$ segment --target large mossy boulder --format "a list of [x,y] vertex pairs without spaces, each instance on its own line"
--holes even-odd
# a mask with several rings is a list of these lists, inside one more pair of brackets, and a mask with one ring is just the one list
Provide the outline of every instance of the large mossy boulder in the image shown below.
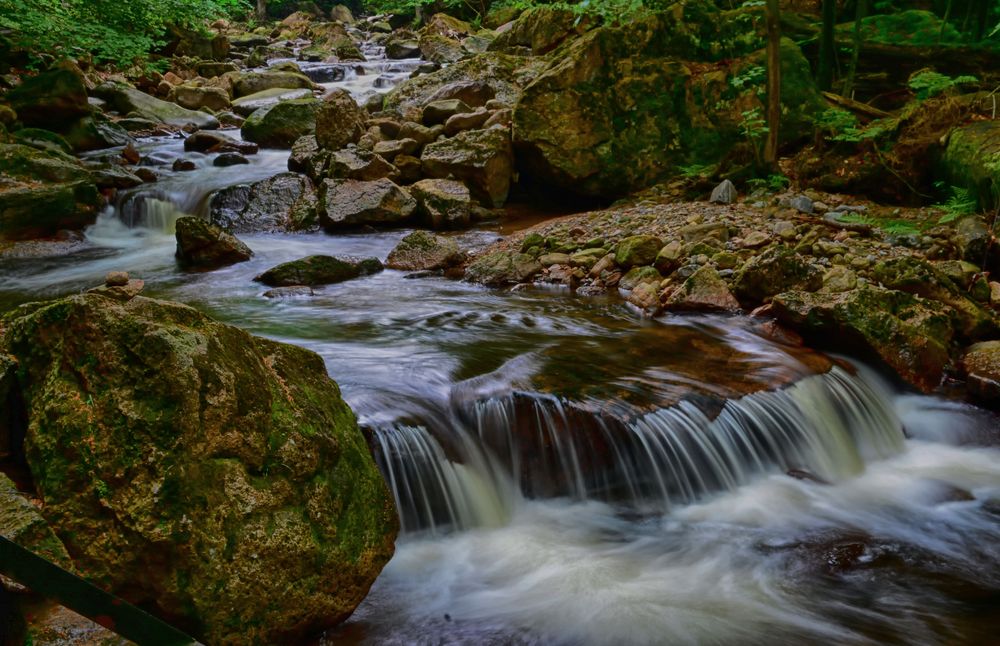
[[454,239],[442,237],[426,231],[416,231],[403,238],[387,257],[386,266],[392,269],[412,271],[417,270],[435,270],[444,269],[461,263],[464,258],[464,254],[460,250],[457,243]]
[[524,11],[507,30],[500,34],[487,48],[492,51],[514,51],[521,47],[530,49],[533,54],[538,55],[547,53],[572,36],[584,33],[589,21],[581,21],[577,13],[568,6],[537,6]]
[[513,171],[513,158],[509,129],[496,127],[487,129],[465,131],[451,138],[429,144],[424,149],[421,156],[421,165],[425,174],[433,178],[454,178],[464,181],[475,197],[488,207],[501,207],[508,197]]
[[306,99],[282,101],[272,106],[258,109],[247,118],[242,127],[241,132],[244,139],[272,148],[290,148],[299,138],[313,133],[316,128],[316,115],[321,102],[316,99]]
[[[746,111],[763,109],[765,74],[761,43],[752,25],[741,27],[746,12],[720,12],[693,1],[670,11],[638,18],[620,26],[596,28],[568,44],[548,58],[548,68],[526,88],[514,111],[513,122],[519,169],[545,186],[554,186],[583,196],[614,198],[634,192],[679,172],[680,167],[692,163],[717,164],[746,139],[740,133]],[[798,139],[811,131],[811,115],[824,108],[806,60],[794,42],[785,39],[781,45],[783,115],[789,115],[780,132],[782,142]],[[722,58],[737,59],[725,66],[715,63]]]
[[186,109],[176,104],[158,99],[132,87],[118,83],[108,82],[97,87],[91,92],[96,96],[106,101],[109,107],[123,115],[133,114],[138,117],[159,123],[181,127],[191,125],[203,130],[216,129],[220,126],[219,121],[213,116],[203,112]]
[[501,286],[517,284],[527,282],[542,272],[543,268],[541,264],[535,257],[528,254],[509,251],[496,251],[479,256],[467,267],[464,278],[469,281],[491,286]]
[[739,269],[734,277],[734,291],[741,300],[750,304],[758,304],[781,292],[797,290],[815,291],[821,288],[823,283],[823,270],[809,263],[807,259],[788,247],[779,245],[751,258]]
[[353,416],[319,356],[305,349],[253,336],[239,328],[222,324],[187,306],[140,297],[125,300],[89,293],[51,302],[29,304],[7,314],[0,323],[0,351],[16,357],[27,428],[24,450],[45,518],[87,579],[174,622],[207,644],[294,643],[349,617],[392,554],[397,521],[392,501]]
[[0,472],[0,535],[13,542],[66,569],[73,570],[73,562],[65,548],[39,511],[17,488],[15,484],[4,474]]
[[947,181],[956,186],[967,188],[977,200],[979,206],[984,209],[993,208],[1000,200],[1000,128],[995,121],[976,121],[969,124],[958,127],[951,131],[941,162],[942,171]]
[[90,114],[87,91],[82,75],[76,70],[64,68],[57,68],[29,78],[6,94],[4,98],[18,114],[25,126],[44,128],[61,132],[67,125]]
[[233,111],[240,115],[247,117],[259,109],[272,106],[282,101],[311,98],[313,94],[312,89],[302,88],[295,89],[279,88],[273,88],[242,97],[233,101],[232,106]]
[[316,141],[321,148],[328,150],[338,150],[358,141],[365,130],[365,123],[367,119],[367,114],[346,90],[336,90],[324,98],[316,116]]
[[277,89],[313,89],[313,82],[306,75],[293,71],[269,71],[267,72],[249,72],[243,75],[234,82],[233,87],[234,97],[239,98],[259,93],[263,91]]
[[42,150],[19,144],[0,144],[0,240],[18,240],[55,235],[60,229],[78,230],[94,221],[102,201],[92,176],[76,159],[58,151]]
[[829,346],[836,340],[838,350],[852,349],[869,353],[881,359],[907,381],[925,392],[930,392],[939,385],[949,361],[949,351],[954,332],[946,306],[899,291],[868,285],[837,294],[791,291],[776,295],[772,300],[773,310],[779,321],[789,325],[806,336],[809,340]]

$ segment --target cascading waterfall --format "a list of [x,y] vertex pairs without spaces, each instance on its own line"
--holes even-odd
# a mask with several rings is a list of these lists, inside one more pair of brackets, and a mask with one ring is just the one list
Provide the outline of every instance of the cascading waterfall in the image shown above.
[[500,524],[522,498],[564,497],[609,502],[643,513],[663,513],[676,505],[694,503],[712,493],[737,489],[761,474],[799,470],[821,481],[837,481],[863,472],[866,461],[888,457],[902,451],[904,436],[890,397],[874,375],[860,368],[856,375],[836,366],[827,373],[808,377],[780,390],[759,392],[724,402],[714,417],[690,400],[623,419],[584,409],[552,395],[516,393],[474,401],[468,410],[455,410],[453,434],[460,439],[451,457],[430,431],[422,427],[398,426],[378,429],[375,433],[379,463],[395,495],[404,532]]

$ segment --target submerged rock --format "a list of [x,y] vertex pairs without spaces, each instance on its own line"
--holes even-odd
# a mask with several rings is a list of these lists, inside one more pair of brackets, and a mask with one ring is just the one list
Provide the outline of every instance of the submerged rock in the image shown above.
[[376,258],[335,257],[324,255],[315,255],[280,264],[255,277],[254,281],[273,287],[296,286],[312,286],[336,283],[366,275],[374,274],[383,271],[383,264]]
[[401,242],[390,252],[386,262],[387,268],[409,271],[444,269],[461,263],[464,257],[457,244],[453,239],[441,237],[425,231],[416,231],[403,238]]
[[0,349],[15,356],[27,423],[25,453],[44,516],[88,580],[181,626],[203,642],[215,644],[294,643],[349,616],[391,556],[398,523],[392,501],[351,412],[318,355],[301,348],[255,337],[240,329],[219,323],[190,307],[139,297],[123,302],[97,294],[83,294],[52,302],[25,305],[3,318]]
[[177,219],[175,236],[177,241],[176,258],[182,266],[194,268],[211,269],[249,260],[253,255],[252,250],[230,233],[196,216],[183,216]]

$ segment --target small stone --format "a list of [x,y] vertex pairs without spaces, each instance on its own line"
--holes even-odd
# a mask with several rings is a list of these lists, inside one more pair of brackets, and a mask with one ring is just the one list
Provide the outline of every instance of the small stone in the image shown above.
[[802,213],[807,214],[813,214],[815,205],[813,201],[808,197],[804,195],[799,195],[789,199],[789,206]]
[[751,249],[760,247],[766,244],[771,239],[766,233],[759,231],[752,231],[743,239],[742,246],[745,248]]
[[186,171],[192,171],[196,169],[196,165],[193,161],[184,159],[178,159],[173,162],[172,169],[177,172]]
[[543,267],[549,267],[555,265],[568,265],[570,262],[570,255],[563,253],[547,253],[538,258]]
[[129,278],[129,273],[122,271],[113,271],[106,274],[105,285],[109,287],[118,287],[127,285]]
[[132,142],[129,142],[122,151],[122,155],[123,159],[130,164],[135,165],[139,163],[141,159],[141,156]]
[[250,163],[248,159],[239,153],[233,152],[227,152],[219,155],[213,160],[213,165],[217,167],[227,167],[237,165],[248,164]]
[[796,234],[795,226],[793,222],[785,220],[777,221],[773,226],[773,232],[781,238],[787,241],[795,238]]
[[709,202],[717,204],[731,204],[735,202],[737,198],[737,191],[735,185],[729,179],[725,179],[712,190]]
[[813,203],[814,212],[819,213],[824,213],[830,210],[830,207],[825,203],[821,201],[817,201]]
[[996,307],[1000,306],[1000,282],[991,281],[989,282],[990,292],[990,301],[992,305]]

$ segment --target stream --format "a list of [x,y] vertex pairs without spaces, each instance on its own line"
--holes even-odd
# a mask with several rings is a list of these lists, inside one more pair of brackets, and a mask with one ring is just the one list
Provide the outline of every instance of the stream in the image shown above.
[[[179,301],[257,334],[306,347],[320,354],[358,417],[398,505],[402,528],[395,556],[352,618],[320,639],[320,644],[606,644],[995,643],[1000,627],[1000,423],[994,414],[963,404],[904,392],[865,365],[782,344],[746,318],[690,315],[645,319],[616,296],[584,298],[554,289],[498,291],[440,277],[392,271],[315,289],[314,295],[267,299],[253,277],[279,263],[318,253],[385,257],[408,230],[347,234],[261,234],[240,236],[256,252],[252,260],[211,272],[182,272],[174,260],[173,222],[180,213],[205,215],[213,191],[284,172],[288,151],[261,150],[245,167],[215,168],[208,157],[183,152],[182,139],[163,138],[140,141],[142,156],[161,164],[162,181],[132,190],[76,240],[60,243],[53,252],[0,257],[0,312],[27,301],[75,293],[102,283],[106,272],[124,269],[147,283],[143,295]],[[330,74],[326,87],[347,87],[358,96],[387,89],[416,63],[380,61],[372,49],[368,75]],[[483,247],[508,232],[509,224],[487,223],[455,235],[464,248]],[[197,162],[194,173],[171,172],[170,162],[182,155]]]

